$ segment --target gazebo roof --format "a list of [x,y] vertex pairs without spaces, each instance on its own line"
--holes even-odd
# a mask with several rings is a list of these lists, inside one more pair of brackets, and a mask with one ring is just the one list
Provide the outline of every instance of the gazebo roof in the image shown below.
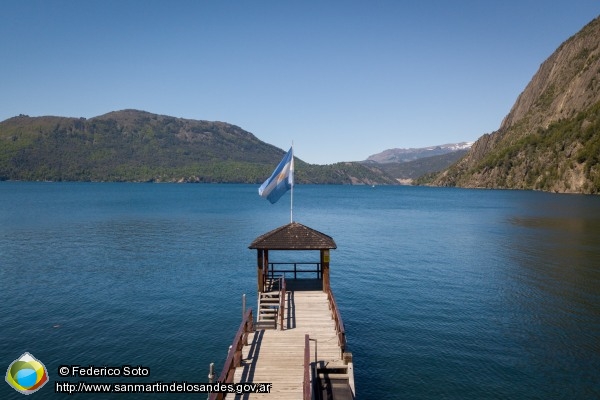
[[306,226],[296,222],[293,222],[275,229],[256,238],[249,246],[250,249],[271,250],[313,250],[336,249],[337,247],[333,239],[329,236]]

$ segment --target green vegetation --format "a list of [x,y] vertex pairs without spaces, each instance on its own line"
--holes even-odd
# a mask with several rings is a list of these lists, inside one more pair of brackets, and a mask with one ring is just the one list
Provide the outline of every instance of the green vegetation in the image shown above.
[[296,177],[298,182],[321,184],[355,184],[359,183],[366,184],[398,184],[395,180],[384,172],[378,167],[372,167],[363,165],[357,162],[342,162],[329,165],[314,165],[298,162],[296,165]]
[[[89,119],[78,118],[46,117],[31,118],[23,115],[0,122],[0,180],[55,181],[127,181],[150,182],[223,182],[260,183],[269,176],[284,154],[282,150],[258,140],[255,136],[236,126],[220,122],[188,120],[133,110],[124,110]],[[366,183],[393,184],[394,180],[380,170],[367,168],[357,163],[344,163],[322,166],[306,164],[297,159],[296,168],[296,183]]]
[[578,114],[575,118],[561,120],[552,124],[546,129],[539,129],[534,133],[523,137],[513,143],[490,153],[478,163],[471,173],[481,173],[494,169],[499,171],[498,175],[503,177],[504,181],[496,182],[501,187],[508,187],[512,185],[507,181],[516,169],[520,169],[524,177],[523,188],[541,190],[551,190],[560,182],[568,183],[567,172],[572,170],[577,164],[583,167],[584,176],[589,182],[584,189],[586,193],[600,193],[600,102],[585,111]]

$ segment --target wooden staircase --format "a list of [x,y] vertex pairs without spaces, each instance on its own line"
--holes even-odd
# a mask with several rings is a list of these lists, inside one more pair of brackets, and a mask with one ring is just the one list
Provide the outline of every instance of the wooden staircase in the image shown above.
[[269,279],[265,286],[267,291],[263,292],[259,292],[258,301],[258,307],[257,320],[255,325],[256,329],[276,329],[280,308],[282,291],[280,289],[280,279]]
[[258,312],[256,326],[257,329],[276,329],[280,300],[279,290],[276,292],[263,292],[259,293],[258,306]]

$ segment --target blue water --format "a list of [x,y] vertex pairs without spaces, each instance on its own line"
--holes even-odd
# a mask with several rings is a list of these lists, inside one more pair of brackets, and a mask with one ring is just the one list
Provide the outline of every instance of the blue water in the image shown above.
[[[525,192],[406,187],[298,186],[294,191],[294,220],[332,236],[339,247],[331,253],[331,283],[346,326],[350,350],[354,356],[357,392],[361,399],[600,399],[600,197]],[[46,365],[51,381],[32,397],[58,399],[69,395],[54,393],[54,382],[84,379],[58,377],[59,365],[105,366],[140,365],[150,368],[150,377],[130,381],[173,381],[206,382],[211,361],[220,369],[241,318],[241,295],[247,293],[249,306],[256,304],[256,253],[246,248],[256,236],[289,222],[289,194],[273,206],[258,196],[256,185],[211,185],[1,182],[0,187],[0,367],[4,368],[27,351]],[[2,382],[0,399],[21,399],[21,395]],[[193,395],[130,395],[126,398],[187,398]],[[287,261],[288,254],[273,252],[270,261]],[[117,398],[109,395],[78,394],[87,398]],[[115,380],[87,379],[92,383]]]

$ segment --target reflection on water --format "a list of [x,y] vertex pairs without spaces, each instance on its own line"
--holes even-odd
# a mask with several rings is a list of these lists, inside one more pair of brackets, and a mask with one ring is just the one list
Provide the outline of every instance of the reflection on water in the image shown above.
[[593,376],[600,366],[600,210],[597,202],[586,202],[575,196],[555,196],[548,202],[542,201],[525,203],[521,214],[508,218],[515,229],[506,250],[518,268],[512,270],[512,279],[518,282],[508,294],[515,306],[520,323],[517,327],[521,338],[520,345],[525,351],[524,356],[534,360],[535,372],[540,376],[551,376],[555,370],[568,370],[576,366],[582,373],[575,378],[583,392],[573,391],[573,398],[589,398],[599,395],[590,390],[599,379]]
[[[548,203],[541,201],[534,203],[524,203],[532,209],[523,208],[524,215],[514,216],[508,219],[517,228],[511,238],[511,245],[514,250],[514,258],[517,263],[535,272],[541,279],[540,287],[555,290],[555,295],[573,295],[586,294],[591,296],[598,295],[600,289],[594,286],[600,276],[600,211],[597,206],[596,202],[568,201],[559,197],[560,202],[553,201]],[[561,282],[563,285],[544,285],[543,282]],[[577,197],[573,199],[569,196],[568,200],[580,200]]]

